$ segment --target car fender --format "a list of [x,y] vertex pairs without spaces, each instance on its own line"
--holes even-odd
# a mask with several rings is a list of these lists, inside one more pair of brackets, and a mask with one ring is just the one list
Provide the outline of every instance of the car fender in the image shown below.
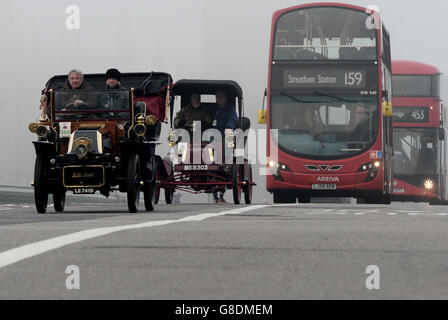
[[35,148],[36,154],[36,155],[41,154],[47,155],[48,156],[53,155],[55,154],[54,143],[51,143],[47,141],[33,141],[33,144]]

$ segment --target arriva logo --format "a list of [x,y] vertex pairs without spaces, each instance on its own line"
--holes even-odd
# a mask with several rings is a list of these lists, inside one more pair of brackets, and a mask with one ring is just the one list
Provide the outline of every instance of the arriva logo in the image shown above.
[[327,176],[329,177],[317,177],[317,182],[340,182],[339,178],[337,177],[331,177]]

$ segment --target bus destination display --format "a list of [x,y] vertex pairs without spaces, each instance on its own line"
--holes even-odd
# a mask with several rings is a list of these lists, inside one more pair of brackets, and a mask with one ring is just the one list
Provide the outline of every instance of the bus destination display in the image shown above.
[[429,122],[429,111],[427,107],[396,107],[393,109],[393,113],[394,121],[397,122],[405,122],[422,123]]
[[367,81],[366,80],[366,70],[311,70],[304,69],[300,70],[296,69],[293,70],[289,69],[283,70],[283,87],[291,89],[296,88],[357,88],[366,88]]

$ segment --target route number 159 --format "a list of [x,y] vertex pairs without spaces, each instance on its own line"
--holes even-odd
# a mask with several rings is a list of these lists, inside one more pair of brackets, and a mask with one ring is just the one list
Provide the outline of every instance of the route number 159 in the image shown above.
[[345,85],[350,86],[360,85],[361,84],[363,80],[363,76],[361,72],[348,72],[346,73],[345,74]]

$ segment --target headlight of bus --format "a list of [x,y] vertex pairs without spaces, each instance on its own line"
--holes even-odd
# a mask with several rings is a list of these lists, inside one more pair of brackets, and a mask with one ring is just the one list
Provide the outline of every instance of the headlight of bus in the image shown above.
[[434,182],[430,179],[426,179],[424,182],[424,187],[429,190],[433,189],[434,187]]

